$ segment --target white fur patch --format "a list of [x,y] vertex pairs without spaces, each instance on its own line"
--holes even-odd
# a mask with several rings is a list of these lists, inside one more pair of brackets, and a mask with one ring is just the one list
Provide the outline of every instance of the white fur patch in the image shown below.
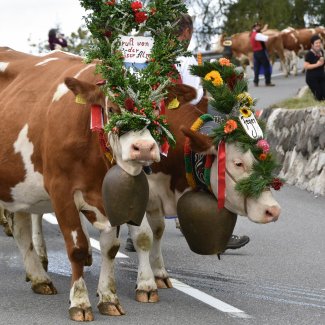
[[33,143],[28,140],[28,125],[26,124],[20,132],[16,141],[14,144],[15,153],[19,153],[21,154],[26,174],[24,180],[11,189],[11,193],[13,200],[13,202],[3,204],[5,207],[14,212],[20,210],[30,212],[34,212],[39,207],[41,207],[43,212],[48,212],[52,211],[49,195],[44,188],[44,184],[43,175],[36,171],[31,159],[34,149]]
[[0,62],[0,72],[5,72],[5,71],[7,68],[9,64],[9,62]]
[[90,68],[95,66],[95,64],[90,64],[88,65],[79,71],[79,72],[73,77],[77,79],[82,73]]
[[59,58],[49,58],[47,59],[42,61],[36,64],[35,65],[35,66],[39,66],[46,65],[48,62],[56,60],[59,60]]
[[84,308],[91,307],[88,295],[88,291],[84,280],[81,276],[77,281],[74,282],[72,287],[70,291],[70,308],[75,307]]
[[67,93],[69,92],[69,88],[64,84],[66,83],[63,83],[59,84],[55,93],[54,94],[53,99],[52,97],[52,102],[57,101],[59,101],[61,97],[62,97]]
[[78,235],[77,231],[72,231],[71,234],[73,240],[74,246],[74,247],[79,248],[78,244],[77,243],[77,239]]
[[74,201],[78,211],[84,210],[87,211],[91,211],[95,213],[97,221],[93,222],[93,226],[98,229],[107,232],[109,232],[112,228],[106,216],[101,213],[96,206],[92,206],[86,202],[81,191],[79,190],[74,193]]

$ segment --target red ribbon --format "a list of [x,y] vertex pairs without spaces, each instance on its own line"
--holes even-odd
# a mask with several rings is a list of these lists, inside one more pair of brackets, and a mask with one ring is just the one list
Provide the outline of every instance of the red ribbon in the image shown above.
[[95,105],[95,104],[91,106],[91,123],[90,127],[92,131],[100,132],[103,128],[103,120],[102,107],[99,105]]
[[163,98],[160,103],[160,115],[165,115],[166,110],[165,106],[165,102]]
[[219,143],[218,150],[218,199],[218,208],[221,209],[224,207],[225,199],[225,174],[226,160],[225,143],[226,142],[222,141]]

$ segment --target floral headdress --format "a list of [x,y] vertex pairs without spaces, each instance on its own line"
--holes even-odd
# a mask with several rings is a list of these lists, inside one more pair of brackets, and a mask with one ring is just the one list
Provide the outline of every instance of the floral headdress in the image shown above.
[[[222,58],[217,61],[208,63],[206,62],[200,66],[192,66],[191,70],[193,74],[202,77],[203,87],[212,95],[211,105],[218,111],[225,114],[219,126],[213,130],[212,136],[217,147],[220,142],[234,143],[238,144],[244,152],[251,150],[255,160],[251,174],[246,178],[240,180],[236,185],[236,189],[245,197],[259,197],[264,190],[271,187],[276,190],[279,190],[283,184],[283,180],[276,177],[275,173],[277,168],[279,167],[273,155],[270,151],[270,147],[267,141],[263,137],[264,126],[262,122],[255,119],[254,114],[254,109],[255,101],[247,91],[247,80],[244,79],[243,73],[239,70],[226,58]],[[254,130],[255,134],[251,135],[247,127],[250,123],[255,123]]]
[[[111,101],[115,103],[121,108],[122,114],[113,114],[105,128],[106,132],[111,131],[119,134],[132,130],[139,130],[146,126],[151,132],[154,138],[160,143],[167,141],[173,145],[175,141],[170,132],[165,118],[153,113],[154,110],[159,110],[161,101],[166,97],[167,87],[173,84],[172,80],[177,78],[177,71],[173,68],[177,57],[183,55],[188,55],[182,43],[177,38],[174,31],[180,15],[187,12],[186,6],[179,0],[167,0],[139,1],[122,0],[118,1],[79,0],[84,8],[93,11],[86,18],[86,23],[93,37],[93,41],[87,56],[88,63],[98,58],[101,62],[96,66],[96,72],[100,73],[107,82],[101,87]],[[153,37],[154,43],[145,67],[135,73],[124,65],[124,56],[121,50],[121,37],[134,32],[138,35],[149,34]]]

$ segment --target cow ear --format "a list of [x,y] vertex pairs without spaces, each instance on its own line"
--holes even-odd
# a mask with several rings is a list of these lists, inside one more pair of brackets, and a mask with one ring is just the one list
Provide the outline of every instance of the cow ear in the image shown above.
[[176,84],[168,88],[168,95],[166,101],[167,106],[173,99],[177,98],[181,106],[191,101],[196,98],[196,91],[193,87],[183,84]]
[[105,97],[103,93],[98,86],[82,81],[79,80],[75,78],[67,77],[64,81],[67,87],[73,92],[75,96],[81,96],[83,100],[90,104],[98,104],[102,106],[104,105],[104,101]]
[[202,134],[198,132],[195,132],[190,129],[183,126],[181,126],[180,129],[186,137],[187,136],[190,140],[190,146],[193,151],[199,153],[211,153],[214,147],[212,138],[206,135]]

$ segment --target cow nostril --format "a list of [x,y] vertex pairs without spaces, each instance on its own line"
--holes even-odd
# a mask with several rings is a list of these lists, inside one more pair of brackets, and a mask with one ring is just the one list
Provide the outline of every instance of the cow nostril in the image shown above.
[[136,151],[140,151],[140,149],[137,145],[133,144],[132,147],[133,150]]
[[150,149],[150,153],[151,152],[155,150],[155,143],[153,143],[150,148],[149,151]]
[[266,211],[266,216],[269,217],[273,217],[273,215],[271,211],[267,210]]

